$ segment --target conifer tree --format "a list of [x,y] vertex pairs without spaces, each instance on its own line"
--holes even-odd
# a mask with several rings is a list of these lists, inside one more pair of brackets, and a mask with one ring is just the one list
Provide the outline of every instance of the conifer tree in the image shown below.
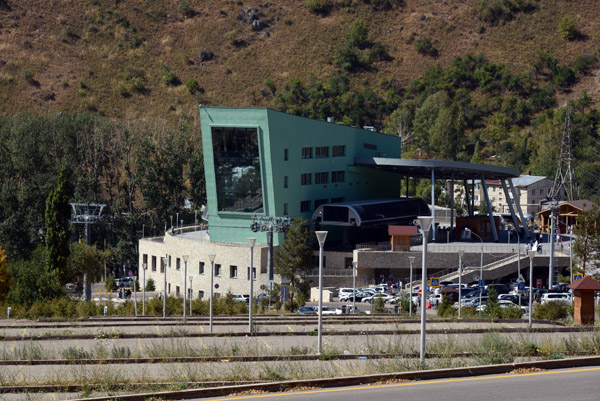
[[62,283],[66,269],[70,251],[69,247],[70,241],[70,229],[69,222],[71,215],[71,209],[69,203],[69,189],[67,173],[67,169],[62,166],[58,179],[57,186],[50,193],[46,201],[45,221],[46,225],[46,240],[47,254],[46,258],[48,271],[53,272],[59,279]]

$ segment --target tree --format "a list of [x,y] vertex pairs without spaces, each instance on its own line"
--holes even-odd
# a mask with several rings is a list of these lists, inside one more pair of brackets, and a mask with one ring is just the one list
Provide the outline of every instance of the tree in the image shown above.
[[12,277],[8,268],[6,253],[2,246],[0,246],[0,301],[3,301],[5,299],[8,292],[13,283]]
[[593,208],[580,213],[577,219],[577,225],[573,232],[577,236],[573,247],[573,251],[579,262],[581,270],[585,275],[586,270],[589,265],[595,265],[600,262],[600,207],[594,206]]
[[69,222],[71,215],[71,209],[69,203],[69,187],[66,167],[62,167],[58,179],[57,186],[50,193],[47,199],[46,204],[45,220],[46,224],[46,235],[47,259],[46,264],[49,270],[55,273],[59,280],[64,283],[65,273],[69,255],[70,229]]
[[56,298],[64,294],[63,289],[55,271],[49,269],[45,262],[47,260],[46,255],[46,248],[42,246],[38,246],[33,252],[29,260],[20,260],[10,264],[10,270],[15,282],[8,294],[9,301],[19,304],[26,305],[30,305],[35,302]]
[[82,282],[84,277],[86,278],[86,284],[90,285],[95,282],[100,280],[104,265],[103,263],[104,257],[103,252],[99,250],[94,246],[90,246],[82,243],[73,243],[70,248],[70,253],[67,265],[66,273],[63,278],[67,281],[71,282],[72,281]]
[[145,291],[155,291],[155,284],[153,279],[151,278],[149,278],[146,282],[146,286]]
[[290,300],[290,312],[294,312],[294,296],[301,286],[301,284],[305,279],[307,271],[310,269],[309,261],[312,254],[312,249],[308,244],[311,234],[306,222],[297,217],[290,226],[286,233],[284,241],[280,245],[275,256],[275,265],[276,271],[284,281],[288,281],[288,284],[283,284],[288,287]]

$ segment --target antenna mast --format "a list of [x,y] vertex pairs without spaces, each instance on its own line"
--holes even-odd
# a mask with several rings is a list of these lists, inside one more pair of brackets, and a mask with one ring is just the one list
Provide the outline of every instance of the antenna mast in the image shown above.
[[561,144],[560,155],[558,161],[558,165],[553,185],[548,198],[559,200],[561,188],[565,193],[565,198],[570,201],[579,196],[577,187],[575,181],[573,166],[571,128],[570,111],[570,107],[566,106],[565,127],[563,131]]

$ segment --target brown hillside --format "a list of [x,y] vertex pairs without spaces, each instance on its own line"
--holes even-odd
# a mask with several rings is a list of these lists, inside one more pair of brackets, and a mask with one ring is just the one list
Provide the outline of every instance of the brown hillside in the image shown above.
[[[271,106],[272,96],[263,83],[268,77],[281,89],[292,76],[305,80],[313,75],[322,80],[341,73],[332,63],[336,51],[346,39],[356,18],[364,20],[369,28],[369,40],[386,45],[393,60],[376,62],[369,70],[352,74],[353,83],[358,86],[369,84],[377,89],[380,78],[396,77],[403,85],[420,76],[427,67],[436,64],[447,66],[457,55],[484,53],[491,61],[504,63],[516,71],[526,69],[542,51],[556,56],[561,64],[571,62],[580,54],[600,49],[600,8],[596,1],[540,0],[533,11],[515,13],[513,20],[493,26],[478,18],[477,0],[406,0],[403,6],[387,11],[378,11],[358,0],[333,0],[334,8],[325,17],[311,13],[300,0],[275,0],[268,2],[205,0],[152,1],[148,0],[111,1],[91,0],[0,0],[0,113],[84,110],[96,111],[120,118],[145,120],[183,113],[194,113],[198,103],[229,106]],[[596,100],[600,99],[600,80],[597,71],[578,83],[571,95],[587,91]],[[559,21],[567,15],[574,19],[581,34],[580,40],[567,41],[558,34]],[[257,32],[238,18],[243,7],[255,7],[265,28]],[[438,56],[422,56],[415,49],[415,39],[430,37]],[[192,95],[184,83],[192,77],[198,81],[200,89]],[[182,84],[168,85],[163,82],[167,68]],[[213,59],[200,59],[203,55],[214,53]]]

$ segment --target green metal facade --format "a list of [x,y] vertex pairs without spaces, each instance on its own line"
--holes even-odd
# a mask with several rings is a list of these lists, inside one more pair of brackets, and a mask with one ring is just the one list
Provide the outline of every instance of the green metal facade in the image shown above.
[[[200,106],[200,112],[207,192],[208,217],[211,241],[220,242],[246,243],[248,237],[257,237],[257,243],[266,243],[266,233],[253,233],[250,228],[252,213],[218,211],[215,167],[213,151],[212,129],[229,127],[244,128],[256,128],[258,132],[260,165],[264,211],[259,215],[310,219],[317,200],[331,202],[335,199],[346,201],[400,197],[400,182],[397,175],[354,165],[354,157],[401,157],[401,143],[400,138],[370,131],[291,115],[264,108],[229,108]],[[317,173],[326,173],[326,182],[316,184]],[[317,148],[327,148],[327,156],[317,157]],[[343,145],[344,156],[333,156],[333,146],[339,151]],[[311,148],[311,158],[303,158],[303,149]],[[302,183],[302,174],[310,178],[310,184]],[[305,208],[310,200],[310,208],[306,211],[300,211],[303,200]],[[275,234],[274,243],[278,244],[282,237]],[[337,179],[344,178],[339,182],[333,182],[334,172]]]

